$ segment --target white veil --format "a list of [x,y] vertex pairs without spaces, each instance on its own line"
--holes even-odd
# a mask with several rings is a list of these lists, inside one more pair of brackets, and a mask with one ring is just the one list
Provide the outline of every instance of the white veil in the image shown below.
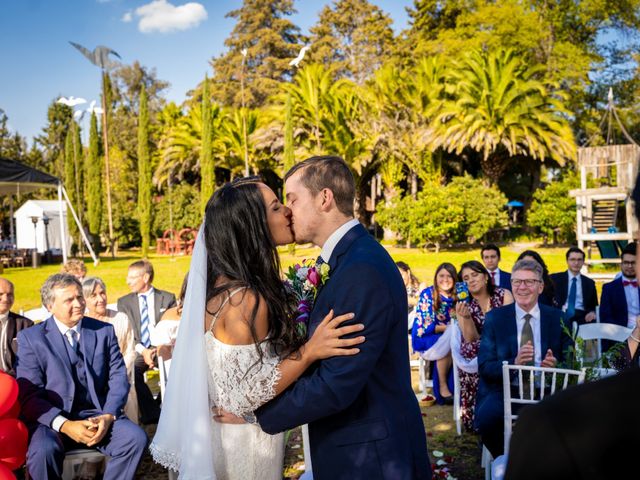
[[215,480],[212,435],[212,414],[210,410],[208,394],[208,366],[205,347],[204,333],[207,275],[207,254],[204,239],[204,222],[200,227],[194,248],[189,272],[188,283],[178,335],[173,353],[166,391],[156,434],[150,446],[151,453],[155,461],[168,468],[179,472],[179,478],[186,480]]

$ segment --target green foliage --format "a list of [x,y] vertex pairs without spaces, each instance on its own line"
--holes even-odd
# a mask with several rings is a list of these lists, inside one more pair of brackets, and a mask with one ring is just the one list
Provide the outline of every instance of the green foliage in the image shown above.
[[197,228],[202,221],[202,214],[200,208],[200,193],[197,187],[186,183],[180,183],[168,189],[165,194],[156,205],[154,218],[153,229],[154,233],[157,237],[161,237],[164,231],[170,228],[177,230],[188,227],[193,228]]
[[66,136],[73,118],[73,109],[69,106],[52,101],[47,110],[47,124],[43,130],[42,134],[36,138],[36,142],[41,145],[44,151],[44,158],[46,171],[59,178],[63,178],[64,164],[64,148]]
[[200,151],[201,179],[201,210],[204,212],[207,203],[214,191],[215,187],[215,179],[214,166],[212,152],[212,124],[211,101],[208,85],[209,83],[208,79],[205,75],[203,94],[201,107],[202,127],[202,147]]
[[[71,204],[76,211],[78,211],[79,203],[79,199],[76,193],[76,164],[74,143],[75,139],[75,121],[72,125],[68,131],[66,136],[64,154],[64,173],[63,182]],[[78,245],[81,241],[76,223],[70,211],[67,214],[67,222],[70,236],[73,238],[75,244]]]
[[294,149],[293,119],[292,106],[292,102],[290,94],[287,94],[285,105],[285,118],[284,135],[283,172],[285,173],[295,164]]
[[553,233],[557,233],[557,240],[564,242],[571,242],[575,239],[576,221],[576,200],[568,194],[570,190],[579,188],[579,179],[576,174],[570,172],[559,181],[550,182],[545,188],[538,189],[534,194],[533,201],[528,214],[528,225],[539,228],[546,237],[555,238]]
[[86,184],[87,214],[89,231],[93,238],[93,242],[96,246],[96,251],[99,250],[103,208],[103,162],[100,153],[100,142],[97,124],[97,119],[95,113],[92,113],[90,122],[89,143],[89,148],[88,155],[86,159]]
[[[278,91],[280,82],[286,80],[290,73],[289,61],[297,56],[303,38],[299,33],[299,28],[287,18],[296,12],[293,6],[293,0],[244,0],[242,7],[229,13],[225,16],[238,20],[225,44],[229,51],[211,61],[215,73],[212,82],[215,87],[214,97],[226,106],[244,106],[252,108],[263,106],[269,97]],[[248,52],[244,61],[241,51],[246,48]]]
[[141,249],[142,257],[146,258],[148,255],[150,244],[151,214],[151,190],[152,186],[149,145],[149,113],[147,107],[147,97],[145,87],[143,83],[140,96],[140,107],[138,129],[138,197],[137,201],[141,240],[142,240]]
[[467,241],[472,243],[478,240],[491,230],[506,226],[508,220],[505,210],[506,198],[495,186],[486,186],[480,181],[467,176],[455,178],[450,184],[443,186],[434,183],[425,186],[415,200],[409,195],[379,207],[376,214],[376,219],[384,228],[388,228],[395,232],[403,239],[418,245],[426,246],[432,244],[439,250],[441,244]]

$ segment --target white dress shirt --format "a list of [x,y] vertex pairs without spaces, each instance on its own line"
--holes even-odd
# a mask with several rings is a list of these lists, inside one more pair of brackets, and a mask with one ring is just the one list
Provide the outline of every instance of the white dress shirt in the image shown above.
[[567,299],[562,309],[566,312],[568,307],[569,295],[573,278],[576,278],[576,293],[575,310],[584,310],[583,294],[582,289],[581,276],[582,275],[578,274],[574,276],[571,271],[567,271],[568,277],[567,295]]
[[[627,304],[628,318],[628,322],[627,326],[633,329],[636,325],[636,318],[640,313],[640,300],[639,296],[638,287],[634,287],[634,286],[630,284],[623,287]],[[621,281],[635,281],[635,278],[627,278],[623,276]]]
[[[71,330],[75,332],[75,338],[76,342],[80,342],[80,328],[82,320],[75,325],[76,326],[70,328],[68,327],[53,316],[53,319],[56,325],[63,337],[64,341],[69,342],[67,332]],[[68,419],[62,415],[57,415],[52,421],[51,428],[57,432],[59,432],[61,427]]]
[[336,246],[339,242],[346,234],[350,230],[354,227],[359,224],[359,221],[355,219],[351,219],[345,223],[333,232],[328,238],[322,247],[321,253],[320,255],[324,261],[324,262],[328,263],[334,250]]
[[8,312],[4,314],[0,314],[0,371],[5,371],[9,370],[9,365],[5,365],[4,357],[5,355],[5,348],[7,348],[7,341],[6,337],[8,328],[8,316],[9,318]]
[[527,314],[531,315],[530,323],[533,332],[534,346],[534,366],[540,366],[542,358],[541,345],[540,311],[540,309],[537,303],[532,310],[528,312],[523,309],[516,303],[515,303],[517,331],[517,350],[519,350],[521,341],[522,329],[525,324],[524,316]]
[[[147,309],[149,320],[149,325],[148,325],[150,337],[148,338],[154,338],[154,332],[156,324],[159,319],[155,319],[155,297],[154,293],[155,291],[152,286],[147,292],[141,293],[137,295],[139,305],[140,319],[142,319],[142,315],[143,301],[141,297],[145,296],[147,301]],[[135,351],[141,355],[146,348],[139,342],[135,347]]]

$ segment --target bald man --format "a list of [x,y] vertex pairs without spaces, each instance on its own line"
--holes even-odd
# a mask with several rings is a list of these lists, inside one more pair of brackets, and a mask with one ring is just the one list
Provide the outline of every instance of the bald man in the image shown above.
[[0,370],[9,374],[15,377],[15,364],[17,349],[16,335],[19,331],[32,326],[33,322],[27,318],[10,311],[14,303],[14,284],[5,278],[0,278]]

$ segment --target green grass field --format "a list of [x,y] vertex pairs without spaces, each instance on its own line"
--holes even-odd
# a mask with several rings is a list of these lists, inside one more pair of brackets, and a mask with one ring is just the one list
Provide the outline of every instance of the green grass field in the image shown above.
[[[388,246],[387,248],[394,260],[408,263],[419,280],[430,286],[437,266],[443,262],[452,262],[457,268],[464,262],[471,259],[480,259],[479,248],[448,250],[437,253],[424,251],[419,249],[410,249]],[[39,288],[48,276],[61,270],[59,265],[46,265],[36,269],[30,267],[5,269],[3,276],[12,281],[16,288],[14,311],[25,310],[40,307]],[[121,296],[129,292],[125,279],[128,265],[139,258],[136,252],[124,252],[114,260],[104,257],[98,266],[94,266],[89,259],[85,259],[89,276],[100,276],[105,282],[108,289],[108,301],[113,304]],[[155,273],[154,286],[178,294],[184,276],[189,268],[191,257],[179,256],[174,257],[158,255],[151,255],[150,259],[154,265]],[[286,247],[280,249],[283,269],[304,258],[316,258],[321,250],[314,247],[297,246],[294,254]],[[564,256],[565,248],[537,248],[538,252],[543,256],[551,272],[566,270]],[[514,244],[502,248],[502,268],[510,270],[520,252],[533,246],[531,244]]]

